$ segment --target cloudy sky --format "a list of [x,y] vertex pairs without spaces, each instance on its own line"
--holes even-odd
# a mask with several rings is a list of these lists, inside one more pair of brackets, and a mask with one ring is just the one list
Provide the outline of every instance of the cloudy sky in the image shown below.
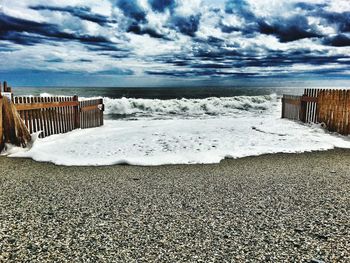
[[300,81],[307,80],[350,80],[350,0],[131,0],[0,0],[0,78],[9,80],[14,85],[147,86],[192,85],[233,85],[241,83],[257,83],[261,81],[286,80]]

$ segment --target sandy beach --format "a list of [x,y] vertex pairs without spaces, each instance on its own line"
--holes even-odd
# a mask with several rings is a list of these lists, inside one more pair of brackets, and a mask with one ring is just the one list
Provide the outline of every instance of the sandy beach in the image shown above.
[[214,165],[184,165],[149,167],[123,166],[95,167],[67,167],[35,162],[28,159],[0,158],[0,262],[181,262],[350,262],[350,150],[336,149],[332,151],[297,154],[278,154],[224,161]]

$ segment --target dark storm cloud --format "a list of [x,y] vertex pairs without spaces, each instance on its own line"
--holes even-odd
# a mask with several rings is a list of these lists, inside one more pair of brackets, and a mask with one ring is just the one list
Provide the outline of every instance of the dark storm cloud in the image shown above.
[[194,64],[190,66],[191,68],[202,69],[227,69],[232,68],[232,64],[230,65],[229,63],[225,64],[209,63],[202,63],[204,64],[200,63],[202,64]]
[[176,30],[181,33],[185,35],[191,36],[193,37],[198,30],[200,22],[201,14],[199,13],[194,15],[184,16],[179,15],[174,12],[174,8],[178,5],[177,4],[175,0],[149,0],[149,2],[153,10],[157,12],[164,12],[167,8],[168,10],[169,8],[171,17],[168,25],[165,25]]
[[53,63],[58,63],[63,62],[65,61],[61,58],[54,58],[50,59],[47,59],[46,62]]
[[0,40],[7,40],[13,42],[17,44],[28,45],[32,45],[49,41],[53,40],[56,41],[77,41],[88,45],[105,46],[109,46],[113,43],[106,38],[102,36],[94,36],[82,34],[74,33],[68,33],[61,30],[58,25],[47,23],[41,23],[14,17],[8,16],[0,12]]
[[150,36],[151,37],[155,38],[159,38],[168,39],[167,37],[162,34],[157,32],[156,29],[154,29],[148,26],[141,25],[134,23],[128,27],[127,32],[130,32],[139,35],[144,35],[146,34]]
[[[251,10],[249,4],[244,0],[230,0],[226,2],[225,12],[229,14],[233,14],[243,18],[246,23],[243,27],[237,27],[221,24],[221,30],[225,33],[231,33],[235,31],[238,31],[247,36],[251,36],[252,37],[259,33],[269,35],[274,35],[282,42],[289,42],[306,38],[320,37],[321,36],[316,29],[311,27],[307,19],[304,15],[294,15],[287,18],[283,17],[270,17],[264,18],[256,16]],[[319,9],[325,5],[314,5],[303,3],[296,3],[295,8],[299,8],[304,9],[304,11]]]
[[12,31],[4,32],[6,31],[0,29],[0,40],[6,40],[16,44],[28,46],[31,46],[37,44],[43,43],[49,40],[49,38],[38,35],[32,34],[28,34],[24,32],[16,32]]
[[[136,0],[118,0],[116,3],[118,7],[122,10],[123,14],[129,19],[125,22],[129,25],[125,27],[125,32],[132,33],[138,35],[148,35],[153,38],[159,38],[168,39],[168,37],[157,30],[159,29],[154,28],[148,24],[148,22],[146,18],[147,14],[145,10],[140,6]],[[149,1],[153,9],[159,11],[163,11],[172,4],[172,1],[163,0],[163,1],[157,0],[159,1]]]
[[183,16],[174,16],[172,19],[173,27],[183,34],[194,37],[196,32],[198,31],[200,20],[200,14],[196,15],[192,15],[187,17]]
[[337,26],[339,34],[340,33],[346,33],[350,32],[350,12],[346,12],[340,13],[323,11],[319,13],[319,16],[325,19],[328,23],[328,24],[332,25],[332,24]]
[[233,58],[239,58],[243,56],[242,52],[239,48],[239,47],[235,48],[231,48],[230,46],[226,47],[214,46],[207,45],[203,45],[201,46],[197,46],[197,49],[193,51],[193,56],[202,60],[217,61]]
[[324,22],[328,25],[335,25],[337,28],[339,33],[343,33],[350,32],[350,12],[333,12],[327,11],[325,8],[329,5],[325,4],[313,4],[302,2],[295,4],[295,7],[301,9],[306,12],[307,17],[308,16],[312,16],[321,18],[325,20]]
[[256,73],[233,72],[225,72],[217,70],[210,70],[207,69],[203,70],[192,70],[178,71],[174,70],[170,71],[146,71],[146,74],[159,76],[180,77],[189,77],[206,76],[210,77],[217,76],[228,76],[233,77],[237,76],[242,77],[247,77],[256,76]]
[[117,44],[109,42],[102,42],[98,43],[87,43],[86,48],[91,51],[100,51],[117,52],[121,52],[126,53],[130,51],[129,49],[125,48],[119,48]]
[[327,7],[327,4],[319,4],[303,2],[298,2],[300,3],[296,3],[295,2],[294,7],[299,8],[302,10],[307,11],[318,11],[323,9],[321,8]]
[[347,36],[343,34],[342,34],[332,37],[328,37],[323,40],[323,44],[332,46],[337,47],[341,47],[350,46],[350,37]]
[[94,73],[94,74],[99,75],[132,75],[135,73],[131,70],[127,69],[114,68],[112,69],[99,71]]
[[286,19],[278,18],[271,23],[263,20],[258,21],[260,33],[270,35],[274,35],[282,42],[288,42],[302,39],[307,38],[321,37],[321,34],[318,33],[315,28],[312,28],[309,24],[306,16],[296,15]]
[[74,62],[90,63],[94,61],[90,59],[89,59],[79,59]]
[[176,5],[176,4],[175,0],[151,0],[147,1],[149,2],[153,10],[160,12],[164,12],[167,9],[173,9]]
[[259,31],[259,28],[255,23],[246,25],[243,27],[231,26],[220,23],[219,25],[221,29],[222,32],[225,33],[240,32],[247,37],[256,35]]
[[[160,38],[170,40],[170,37],[166,34],[159,32],[159,28],[155,28],[150,25],[147,20],[147,15],[146,11],[141,8],[136,1],[122,0],[117,1],[117,5],[122,11],[127,18],[129,18],[128,24],[129,24],[126,28],[126,32],[133,33],[139,35],[148,35],[153,38]],[[174,10],[176,6],[176,2],[173,0],[150,0],[149,2],[152,9],[156,12],[163,12],[167,9],[171,10],[170,16],[167,22],[161,26],[164,28],[171,29],[175,30],[180,33],[193,37],[198,30],[200,22],[201,14],[185,16],[178,15]]]
[[[323,25],[326,26],[335,26],[339,34],[340,33],[346,33],[350,32],[350,12],[339,13],[326,11],[327,4],[316,4],[301,2],[294,4],[295,12],[297,9],[299,14],[292,15],[288,17],[282,16],[274,16],[260,17],[255,15],[252,11],[246,0],[227,0],[225,8],[225,12],[228,14],[232,14],[240,17],[244,19],[245,23],[243,26],[232,26],[221,23],[219,24],[221,31],[225,33],[240,32],[247,37],[253,37],[259,34],[274,35],[283,43],[294,41],[307,38],[319,38],[326,37],[313,26],[309,22],[307,18],[310,17],[320,18]],[[335,43],[328,38],[323,42],[327,45],[340,46],[347,46],[347,41],[343,35],[335,38]]]
[[146,13],[139,5],[137,1],[138,0],[117,0],[116,5],[121,9],[125,16],[126,16],[135,20],[136,21],[140,22],[141,21],[145,22],[146,20]]
[[[177,77],[183,75],[183,77],[193,76],[218,75],[238,75],[235,73],[231,73],[229,69],[238,69],[255,68],[259,69],[270,68],[274,68],[274,73],[284,72],[291,66],[300,64],[303,65],[309,65],[320,66],[332,64],[342,66],[346,66],[350,65],[350,55],[331,55],[325,51],[315,51],[309,48],[302,48],[284,51],[279,51],[269,50],[265,56],[257,56],[252,50],[251,54],[248,50],[243,51],[238,45],[236,50],[227,49],[220,47],[211,50],[209,46],[202,45],[201,47],[197,47],[197,51],[190,53],[184,53],[180,55],[172,57],[170,56],[158,57],[155,61],[178,67],[184,70],[175,70],[173,74],[169,71],[162,72],[158,71],[149,71],[146,73],[153,75],[167,75]],[[255,75],[260,75],[257,71]],[[282,67],[280,71],[277,70]]]
[[129,58],[130,57],[130,53],[127,53],[120,52],[116,53],[98,53],[98,55],[105,56],[112,58],[117,59]]
[[[134,0],[119,0],[116,5],[123,11],[124,15],[131,20],[128,21],[129,25],[125,31],[140,35],[149,35],[150,37],[157,38],[169,39],[169,36],[163,34],[159,32],[159,30],[149,25],[146,17],[147,15],[146,11],[141,8],[138,3]],[[199,14],[186,16],[182,16],[175,13],[173,9],[174,9],[177,3],[173,0],[154,0],[149,2],[153,10],[157,12],[163,12],[167,9],[171,9],[169,20],[162,27],[167,28],[173,29],[185,35],[191,36],[193,37],[198,30],[200,22],[201,15]]]
[[172,55],[174,56],[168,55],[164,55],[153,57],[152,60],[150,60],[148,61],[153,62],[151,61],[164,64],[170,64],[176,66],[183,67],[190,66],[192,63],[193,56],[192,58],[190,54],[188,55]]
[[86,47],[89,51],[96,52],[97,55],[101,56],[105,56],[110,58],[117,59],[127,58],[131,56],[131,49],[123,48],[121,48],[114,44],[108,43],[98,43],[100,44],[86,45]]
[[[47,36],[58,36],[59,32],[56,26],[44,23],[40,23],[22,19],[13,17],[0,13],[0,40],[8,40],[15,43],[25,45],[32,45],[38,43],[44,42]],[[40,36],[38,37],[33,36],[29,34],[35,34]]]
[[256,17],[252,11],[251,12],[250,7],[248,3],[244,0],[229,0],[226,2],[225,11],[226,13],[231,14],[235,14],[241,16],[247,20],[252,20],[256,18]]
[[109,20],[108,17],[97,14],[95,14],[91,12],[91,8],[87,7],[74,7],[70,6],[64,7],[46,6],[42,5],[38,5],[36,6],[31,6],[30,8],[34,10],[40,11],[47,10],[45,11],[50,11],[65,12],[70,14],[83,20],[94,22],[101,25],[105,25],[112,21]]

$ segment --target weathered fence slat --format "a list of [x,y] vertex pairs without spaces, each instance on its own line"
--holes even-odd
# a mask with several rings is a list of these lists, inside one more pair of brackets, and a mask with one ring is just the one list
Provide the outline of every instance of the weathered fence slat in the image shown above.
[[[43,115],[43,124],[44,124],[42,129],[43,133],[42,137],[44,137],[48,136],[48,120],[47,113],[46,109],[41,109],[41,111]],[[40,97],[42,98],[39,98],[40,103],[41,102],[44,102],[44,98]]]
[[[64,109],[65,113],[66,130],[67,132],[71,131],[69,113],[69,108],[67,107],[62,108]],[[62,99],[64,100],[62,101],[67,102],[68,98],[66,97]]]
[[[52,123],[53,121],[52,114],[52,108],[46,108],[48,114],[49,122],[49,136],[55,133],[53,131],[53,127]],[[45,97],[45,102],[49,103],[51,100],[51,98],[49,97]]]
[[[59,133],[64,133],[64,128],[63,113],[62,114],[63,109],[64,108],[60,107],[58,108],[57,109],[58,118],[59,126]],[[61,98],[59,97],[57,97],[56,100],[57,102],[61,102]]]
[[300,97],[301,96],[284,95],[282,99],[282,118],[286,118],[290,119],[299,120],[299,116],[301,108]]
[[[71,121],[71,112],[70,107],[68,107],[66,108],[67,114],[67,119],[68,129],[69,131],[73,130],[72,124]],[[66,101],[70,100],[68,99],[70,98],[65,98]]]
[[24,102],[27,104],[20,105],[16,105],[16,108],[18,111],[25,110],[43,109],[48,108],[58,107],[77,106],[78,104],[78,102],[73,101],[57,102],[53,100],[53,97],[43,97],[45,98],[45,102],[36,103],[32,101],[33,97],[29,98],[23,97],[26,99],[28,99],[28,102]]
[[78,103],[76,104],[78,105],[74,106],[74,128],[76,129],[80,128],[80,122],[79,111],[79,107],[78,96],[74,96],[73,99],[73,100]]

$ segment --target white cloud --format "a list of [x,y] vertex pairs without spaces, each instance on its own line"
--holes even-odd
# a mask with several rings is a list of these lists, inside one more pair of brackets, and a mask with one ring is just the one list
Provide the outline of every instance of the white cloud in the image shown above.
[[334,1],[329,1],[329,6],[325,9],[331,12],[336,12],[340,13],[345,12],[350,12],[350,1],[348,0],[332,0]]
[[[69,33],[73,35],[72,39],[59,39],[46,40],[39,44],[21,45],[8,42],[15,50],[10,52],[6,51],[1,53],[1,57],[9,61],[8,65],[0,64],[0,70],[21,68],[72,71],[96,72],[116,68],[131,69],[141,76],[147,70],[169,70],[180,71],[197,70],[186,65],[176,66],[171,60],[186,60],[190,63],[218,65],[215,70],[225,73],[250,73],[273,74],[279,71],[294,72],[311,71],[316,69],[315,63],[303,64],[297,62],[282,66],[254,66],[223,68],[219,67],[237,62],[232,54],[242,55],[242,64],[247,57],[264,60],[273,54],[278,60],[278,55],[308,51],[316,55],[322,54],[331,58],[335,56],[342,57],[329,63],[329,68],[342,67],[347,61],[350,51],[350,47],[340,47],[324,46],[322,37],[294,39],[295,41],[280,41],[279,36],[274,32],[267,34],[260,34],[256,21],[248,21],[238,14],[228,14],[224,12],[224,1],[204,0],[176,0],[177,5],[173,13],[167,9],[164,13],[152,11],[147,0],[138,0],[141,9],[145,11],[147,22],[139,22],[140,28],[152,30],[161,35],[152,38],[147,32],[126,32],[135,21],[128,17],[109,0],[23,0],[20,1],[2,0],[2,12],[9,16],[40,22],[44,22],[63,32]],[[294,5],[301,0],[247,0],[252,12],[259,18],[268,22],[275,21],[283,23],[283,19],[297,15],[303,16],[307,19],[306,32],[313,31],[326,37],[337,35],[339,30],[336,24],[331,24],[316,14],[308,15],[308,10],[297,9]],[[105,16],[113,22],[105,25],[82,19],[67,12],[42,10],[37,11],[28,7],[38,5],[62,7],[87,7],[91,9],[91,13]],[[200,21],[198,29],[192,37],[181,33],[172,23],[172,16],[186,18],[192,16],[200,16]],[[330,4],[325,10],[338,13],[350,11],[350,0],[329,1],[325,0],[304,0],[309,4]],[[102,42],[105,38],[107,43],[99,43],[97,38],[90,41],[79,41],[79,37],[100,37]],[[19,32],[29,38],[36,32]],[[193,22],[184,20],[184,27],[191,27]],[[196,54],[208,53],[205,59]],[[224,31],[222,25],[233,30]],[[327,69],[327,65],[320,65],[320,68]],[[170,61],[161,61],[168,57]],[[209,43],[209,38],[216,43]],[[219,56],[210,60],[215,54]],[[253,31],[247,33],[242,31],[249,30]],[[82,58],[87,62],[79,62]],[[289,60],[293,62],[293,56]]]
[[177,0],[177,3],[178,5],[176,9],[176,13],[181,16],[189,16],[194,15],[200,13],[203,7],[202,2],[202,0],[190,0],[192,1],[184,0]]

